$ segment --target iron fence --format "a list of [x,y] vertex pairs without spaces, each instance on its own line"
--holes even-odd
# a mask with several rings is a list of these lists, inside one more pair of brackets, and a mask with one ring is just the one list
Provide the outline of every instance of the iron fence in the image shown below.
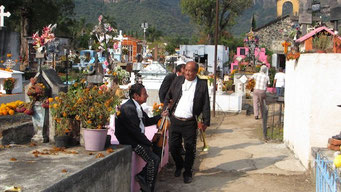
[[322,157],[318,151],[316,154],[315,162],[316,180],[316,192],[338,192],[338,185],[340,184],[340,180],[338,171],[333,166],[333,162]]
[[264,103],[262,113],[263,120],[262,122],[263,132],[263,136],[268,139],[282,141],[283,137],[283,132],[284,112],[284,97],[278,97],[270,95],[267,95],[266,100]]

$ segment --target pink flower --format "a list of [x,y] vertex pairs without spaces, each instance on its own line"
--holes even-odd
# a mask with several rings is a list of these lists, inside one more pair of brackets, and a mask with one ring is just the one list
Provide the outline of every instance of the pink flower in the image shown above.
[[107,91],[108,89],[108,87],[104,84],[100,86],[99,89],[103,91]]
[[99,23],[101,23],[103,16],[101,14],[98,18]]
[[109,64],[107,60],[105,60],[104,63],[107,67]]

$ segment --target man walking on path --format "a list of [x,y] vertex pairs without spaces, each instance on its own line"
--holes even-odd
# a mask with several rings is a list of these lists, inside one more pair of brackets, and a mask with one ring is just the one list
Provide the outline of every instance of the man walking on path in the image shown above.
[[[183,173],[184,183],[192,183],[192,169],[195,158],[196,149],[197,127],[197,117],[202,114],[204,125],[202,129],[205,130],[210,124],[210,105],[208,91],[207,81],[197,77],[198,67],[198,63],[191,61],[186,64],[184,76],[179,76],[175,78],[167,94],[165,101],[165,107],[172,99],[174,103],[170,109],[170,118],[171,122],[170,133],[170,151],[175,162],[176,168],[174,175],[176,177],[180,177],[183,167],[185,170]],[[185,153],[185,160],[181,155],[182,139],[184,139]]]
[[259,119],[260,116],[259,111],[263,114],[264,103],[266,96],[266,89],[268,84],[270,83],[269,78],[266,74],[267,74],[267,67],[264,65],[262,65],[259,73],[256,73],[250,78],[255,80],[255,86],[253,94],[253,100],[254,116],[256,120]]
[[283,72],[283,68],[279,67],[278,71],[280,71],[275,74],[274,80],[273,87],[276,87],[276,95],[279,96],[284,96],[285,79],[285,74]]

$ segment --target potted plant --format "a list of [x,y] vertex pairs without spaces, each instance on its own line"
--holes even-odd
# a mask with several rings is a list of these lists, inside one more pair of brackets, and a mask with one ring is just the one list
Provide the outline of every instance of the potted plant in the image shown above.
[[4,88],[6,92],[6,94],[12,94],[12,91],[14,88],[16,80],[15,78],[9,77],[11,78],[6,78],[4,81]]
[[105,139],[106,141],[107,130],[106,126],[109,121],[110,115],[115,113],[116,107],[120,102],[119,98],[115,94],[116,90],[109,88],[104,84],[100,86],[87,86],[83,80],[83,83],[77,84],[78,88],[74,90],[74,98],[75,102],[72,107],[78,112],[75,118],[80,121],[83,132],[84,144],[86,150],[95,151],[99,151],[104,149]]
[[56,97],[47,99],[44,103],[48,103],[51,110],[51,116],[53,119],[55,135],[54,138],[56,147],[67,147],[73,143],[77,143],[79,135],[79,126],[75,125],[74,120],[77,112],[74,106],[74,94],[70,91],[66,93],[62,92]]
[[314,39],[313,40],[313,47],[317,53],[326,53],[327,50],[331,48],[332,48],[332,38],[330,35],[329,37],[327,33],[321,33],[317,35],[316,35]]

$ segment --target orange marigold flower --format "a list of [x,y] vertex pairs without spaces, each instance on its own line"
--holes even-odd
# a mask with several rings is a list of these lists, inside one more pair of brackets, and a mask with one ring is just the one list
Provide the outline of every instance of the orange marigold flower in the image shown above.
[[87,120],[87,123],[90,124],[93,122],[91,120]]
[[58,108],[58,104],[54,103],[56,104],[53,104],[53,108],[56,108],[54,109]]
[[53,102],[54,99],[52,98],[48,98],[48,100],[50,103]]
[[65,112],[63,112],[63,117],[67,117],[67,113]]

